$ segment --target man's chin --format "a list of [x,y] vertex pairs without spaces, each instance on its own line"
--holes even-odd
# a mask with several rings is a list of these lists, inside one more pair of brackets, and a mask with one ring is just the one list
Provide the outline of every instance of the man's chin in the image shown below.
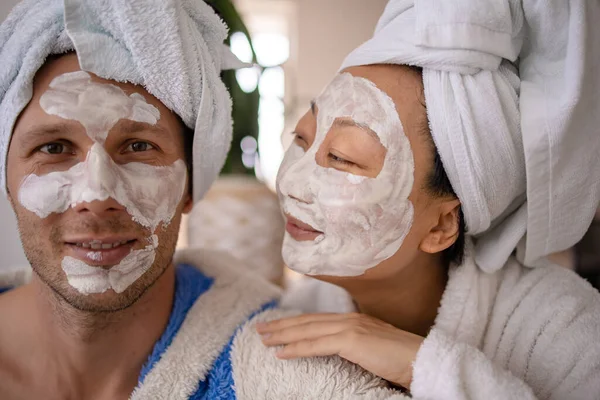
[[65,282],[62,288],[55,288],[51,286],[52,291],[56,294],[65,302],[76,310],[93,313],[112,313],[124,310],[134,305],[143,295],[148,290],[151,285],[146,285],[134,284],[121,293],[117,293],[112,288],[100,293],[82,294]]
[[98,293],[83,293],[79,290],[70,284],[66,278],[62,277],[58,279],[47,279],[43,276],[36,274],[40,279],[54,294],[58,301],[68,305],[74,309],[85,312],[94,313],[112,313],[124,310],[136,304],[144,295],[158,280],[164,273],[166,269],[158,270],[153,266],[141,276],[120,293],[110,288]]

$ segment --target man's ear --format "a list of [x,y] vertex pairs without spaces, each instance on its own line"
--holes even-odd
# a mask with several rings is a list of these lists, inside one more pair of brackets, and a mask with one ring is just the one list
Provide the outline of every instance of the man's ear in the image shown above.
[[457,198],[442,202],[439,208],[439,213],[436,225],[428,233],[421,242],[419,248],[424,252],[432,254],[442,252],[454,244],[458,238],[459,234],[460,202]]
[[186,193],[184,197],[184,201],[183,214],[189,214],[191,211],[193,207],[194,203],[192,197],[190,193]]
[[11,192],[9,188],[7,186],[6,198],[13,209],[14,211],[15,206]]

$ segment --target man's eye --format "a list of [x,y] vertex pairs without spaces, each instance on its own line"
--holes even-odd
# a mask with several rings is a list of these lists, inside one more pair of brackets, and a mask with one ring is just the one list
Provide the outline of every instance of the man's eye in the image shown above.
[[50,143],[40,147],[39,150],[44,153],[53,155],[65,153],[68,149],[69,148],[65,145],[60,143]]
[[149,143],[145,142],[135,142],[133,143],[132,143],[128,146],[126,151],[131,152],[142,152],[151,150],[156,148]]

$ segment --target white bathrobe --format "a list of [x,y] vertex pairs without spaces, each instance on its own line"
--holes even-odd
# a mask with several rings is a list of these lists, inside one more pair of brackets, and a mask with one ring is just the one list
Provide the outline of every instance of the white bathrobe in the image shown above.
[[[512,257],[501,270],[494,273],[484,273],[468,256],[463,265],[453,268],[433,327],[419,351],[414,365],[411,392],[414,399],[450,400],[469,399],[543,399],[600,400],[600,293],[573,272],[555,265],[532,269],[523,266]],[[308,278],[283,298],[282,305],[303,308],[305,312],[315,312],[350,311],[348,294],[329,284]],[[314,299],[321,299],[316,305]]]

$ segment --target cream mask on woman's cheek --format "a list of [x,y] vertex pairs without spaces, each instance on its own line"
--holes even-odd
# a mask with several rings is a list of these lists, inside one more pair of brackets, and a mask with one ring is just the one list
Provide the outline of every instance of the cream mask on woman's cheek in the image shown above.
[[[316,135],[313,143],[307,152],[294,143],[287,152],[279,172],[277,187],[283,212],[324,233],[313,241],[296,241],[286,232],[283,247],[283,259],[291,269],[307,275],[358,276],[396,253],[411,228],[413,217],[413,207],[408,198],[413,186],[414,161],[409,141],[405,134],[393,100],[370,81],[345,73],[337,76],[316,100],[318,110]],[[337,118],[348,118],[376,133],[386,150],[386,156],[382,170],[376,178],[368,178],[318,166],[316,156],[334,122]]]
[[[185,163],[181,160],[163,168],[141,163],[132,163],[121,165],[114,162],[103,146],[111,128],[115,126],[119,120],[124,119],[155,125],[160,118],[159,110],[147,102],[142,95],[135,93],[129,96],[120,88],[114,85],[92,82],[90,74],[80,71],[62,75],[54,79],[49,88],[40,99],[40,105],[47,114],[80,122],[85,128],[87,133],[95,142],[84,161],[66,171],[54,172],[42,176],[30,175],[23,180],[19,192],[19,201],[27,209],[44,218],[53,213],[60,213],[83,202],[104,201],[111,197],[122,205],[137,223],[154,232],[161,223],[166,225],[171,221],[184,194],[187,171]],[[62,267],[70,284],[82,294],[101,293],[111,288],[119,294],[146,272],[153,264],[158,243],[158,237],[152,233],[145,248],[131,251],[119,264],[107,270],[89,265],[80,260],[67,256],[62,260]],[[91,251],[88,255],[90,259],[101,261],[102,253]]]

